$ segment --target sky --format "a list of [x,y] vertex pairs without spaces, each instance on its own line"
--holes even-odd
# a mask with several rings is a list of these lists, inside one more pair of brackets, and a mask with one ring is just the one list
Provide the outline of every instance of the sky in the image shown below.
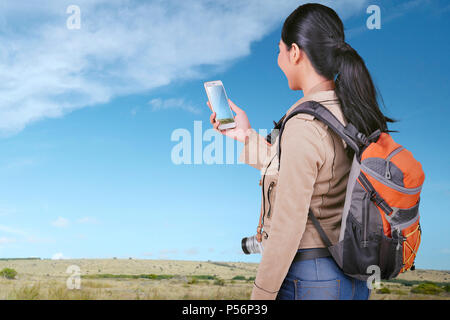
[[[87,0],[24,2],[5,0],[0,6],[0,257],[172,259],[259,262],[261,255],[244,255],[241,250],[241,238],[254,234],[258,223],[261,197],[258,169],[236,162],[243,143],[220,137],[211,130],[203,81],[222,80],[230,99],[246,112],[253,128],[271,130],[273,120],[278,120],[290,106],[302,96],[301,91],[290,91],[284,75],[277,65],[277,54],[283,20],[303,1],[177,1]],[[426,175],[420,209],[423,237],[416,263],[417,268],[450,270],[450,151],[446,148],[450,139],[449,78],[450,69],[448,32],[450,24],[450,5],[443,0],[383,1],[346,0],[320,2],[334,8],[344,21],[347,42],[362,56],[384,100],[383,113],[400,121],[390,126],[395,140],[406,147],[421,162]],[[381,8],[381,29],[368,29],[366,23],[371,14],[366,11],[371,4]],[[191,160],[186,164],[177,159],[180,137],[188,138],[193,151],[182,155]],[[216,150],[215,157],[209,157],[212,141],[221,141],[226,154]],[[71,4],[80,9],[78,29],[75,11],[67,10]]]

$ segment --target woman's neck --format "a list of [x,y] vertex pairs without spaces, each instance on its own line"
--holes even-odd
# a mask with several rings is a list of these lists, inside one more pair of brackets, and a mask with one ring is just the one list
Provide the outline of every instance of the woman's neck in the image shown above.
[[333,80],[329,80],[327,79],[319,82],[313,82],[307,85],[303,90],[303,95],[306,96],[315,92],[320,91],[332,90],[335,88],[335,84]]

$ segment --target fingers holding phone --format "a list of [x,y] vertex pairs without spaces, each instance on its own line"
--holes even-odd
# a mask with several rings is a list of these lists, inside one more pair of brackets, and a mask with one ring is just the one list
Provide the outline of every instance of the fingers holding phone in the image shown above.
[[220,122],[218,121],[216,121],[216,114],[217,113],[213,112],[212,113],[210,116],[210,122],[213,126],[214,129],[220,131],[222,131],[218,129],[218,128],[220,124]]

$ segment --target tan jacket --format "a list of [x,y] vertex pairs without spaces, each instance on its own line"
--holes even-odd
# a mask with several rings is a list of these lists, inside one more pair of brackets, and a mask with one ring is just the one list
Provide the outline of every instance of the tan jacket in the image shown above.
[[[251,297],[253,299],[275,299],[298,248],[317,248],[325,246],[311,221],[307,219],[310,206],[333,244],[337,242],[339,237],[341,214],[344,204],[347,181],[351,163],[345,152],[346,143],[317,119],[307,114],[299,114],[290,119],[286,124],[281,141],[281,165],[278,173],[278,136],[272,145],[268,144],[265,139],[253,129],[246,140],[239,160],[261,170],[262,176],[261,180],[263,195],[261,209],[264,214],[263,253],[258,269]],[[334,81],[326,81],[313,88],[308,94],[289,108],[286,114],[290,113],[298,103],[310,100],[318,101],[326,107],[346,126],[346,123],[334,90]]]

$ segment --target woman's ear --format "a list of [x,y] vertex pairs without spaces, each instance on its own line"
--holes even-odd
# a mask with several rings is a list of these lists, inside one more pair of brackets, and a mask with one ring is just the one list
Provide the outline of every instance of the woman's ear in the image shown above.
[[290,57],[290,62],[296,65],[299,64],[303,55],[303,51],[300,49],[296,43],[293,43],[289,51]]

